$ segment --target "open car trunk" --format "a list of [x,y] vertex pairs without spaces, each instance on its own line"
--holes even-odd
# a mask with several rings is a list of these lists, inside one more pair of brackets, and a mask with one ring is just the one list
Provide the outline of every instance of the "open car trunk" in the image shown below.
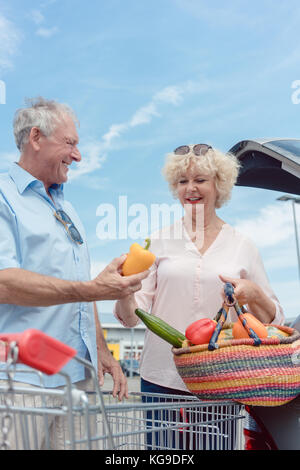
[[267,189],[299,195],[300,195],[300,139],[259,139],[255,140],[244,140],[239,142],[228,151],[235,155],[240,161],[242,166],[237,183],[238,186],[247,186]]
[[[237,157],[241,164],[240,172],[236,186],[243,186],[260,188],[289,193],[295,195],[300,195],[300,139],[275,138],[265,139],[243,140],[234,145],[229,151]],[[291,326],[300,331],[300,314]]]
[[[261,188],[288,193],[295,195],[300,195],[300,139],[274,139],[243,140],[239,142],[231,148],[229,152],[235,155],[240,160],[241,168],[237,184],[239,186],[243,186]],[[300,450],[299,426],[300,418],[300,396],[287,404],[276,408],[264,407],[251,407],[255,417],[258,422],[263,424],[263,435],[270,433],[275,447],[281,450]],[[300,331],[300,314],[290,326]]]

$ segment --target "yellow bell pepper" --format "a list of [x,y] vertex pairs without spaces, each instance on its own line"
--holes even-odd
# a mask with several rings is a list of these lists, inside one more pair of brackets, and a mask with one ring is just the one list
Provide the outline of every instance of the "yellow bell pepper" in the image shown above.
[[152,252],[148,251],[150,246],[150,239],[145,239],[146,245],[143,249],[138,243],[133,243],[130,248],[130,251],[123,265],[122,270],[124,276],[136,274],[145,271],[151,267],[154,262],[156,258]]

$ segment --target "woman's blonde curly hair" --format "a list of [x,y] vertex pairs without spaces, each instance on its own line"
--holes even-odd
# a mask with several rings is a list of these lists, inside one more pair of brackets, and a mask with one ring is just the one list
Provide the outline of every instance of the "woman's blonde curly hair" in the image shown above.
[[165,164],[161,172],[165,178],[174,197],[177,198],[177,185],[180,178],[184,175],[191,164],[194,164],[201,174],[214,178],[217,192],[216,208],[219,208],[223,205],[230,199],[232,189],[236,182],[238,175],[240,165],[237,159],[234,155],[228,153],[226,154],[214,148],[210,148],[204,155],[196,156],[193,152],[193,145],[190,145],[190,152],[184,155],[176,155],[174,152],[167,154]]

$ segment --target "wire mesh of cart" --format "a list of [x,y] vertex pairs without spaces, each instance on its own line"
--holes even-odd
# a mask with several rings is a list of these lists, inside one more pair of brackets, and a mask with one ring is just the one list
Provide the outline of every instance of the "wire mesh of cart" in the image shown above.
[[[96,372],[91,363],[76,356],[76,351],[37,330],[27,330],[22,334],[0,336],[0,352],[6,367],[6,379],[0,383],[0,449],[40,450],[47,449],[84,450],[88,449],[107,450],[202,450],[226,450],[243,448],[243,439],[242,426],[245,415],[244,406],[230,402],[202,402],[192,396],[133,393],[129,393],[129,399],[120,403],[107,392],[102,392],[99,386]],[[85,366],[91,378],[92,389],[87,391],[78,389],[61,369],[70,360],[78,361]],[[39,386],[20,384],[14,380],[16,362],[29,366],[22,372],[35,373],[39,380]],[[64,386],[53,389],[44,387],[44,374],[55,374],[63,376],[65,382]]]
[[203,402],[192,396],[182,395],[172,395],[149,393],[140,393],[136,392],[130,394],[128,402],[119,404],[114,401],[111,395],[104,393],[105,406],[107,418],[113,435],[115,448],[121,450],[168,450],[172,449],[183,450],[243,450],[243,422],[245,418],[245,411],[243,406],[230,402]]

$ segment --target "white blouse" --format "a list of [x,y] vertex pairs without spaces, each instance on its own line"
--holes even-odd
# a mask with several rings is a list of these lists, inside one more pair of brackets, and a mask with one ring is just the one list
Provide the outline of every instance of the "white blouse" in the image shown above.
[[[284,320],[283,312],[278,300],[270,287],[258,249],[249,239],[225,223],[216,239],[203,255],[198,250],[187,233],[181,220],[170,227],[166,228],[152,236],[150,249],[156,256],[156,260],[150,271],[149,275],[143,282],[142,289],[134,295],[139,308],[158,316],[175,328],[183,333],[188,325],[201,318],[214,318],[223,303],[222,292],[224,284],[219,278],[220,274],[235,278],[242,278],[251,280],[259,285],[265,293],[276,304],[276,315],[273,324],[282,324]],[[175,367],[171,350],[171,345],[160,338],[147,329],[140,367],[140,376],[146,380],[162,386],[173,388],[179,390],[187,390]],[[230,308],[228,315],[229,321],[235,321],[237,317],[234,308]],[[121,319],[117,317],[122,324],[127,326]],[[178,238],[178,233],[183,234]]]

